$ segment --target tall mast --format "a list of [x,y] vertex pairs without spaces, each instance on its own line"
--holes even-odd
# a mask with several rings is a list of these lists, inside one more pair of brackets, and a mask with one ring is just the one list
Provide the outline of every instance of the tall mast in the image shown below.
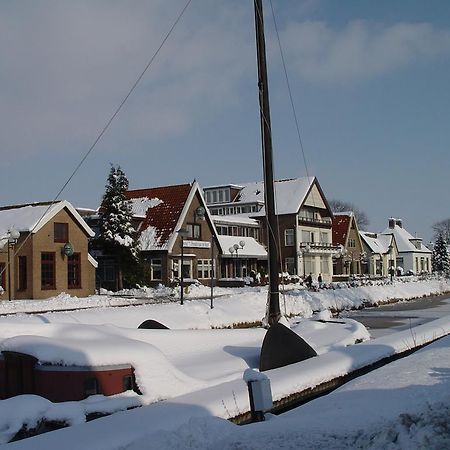
[[272,325],[278,322],[279,318],[281,317],[279,299],[279,261],[277,245],[278,235],[278,225],[275,212],[275,199],[274,188],[272,144],[267,72],[263,13],[262,0],[254,0],[257,55],[259,99],[260,109],[260,117],[262,144],[264,177],[264,190],[267,228],[268,244],[269,294],[268,324]]

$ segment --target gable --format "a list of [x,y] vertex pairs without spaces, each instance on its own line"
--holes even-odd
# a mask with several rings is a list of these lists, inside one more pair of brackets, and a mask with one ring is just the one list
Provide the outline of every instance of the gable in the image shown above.
[[315,208],[327,209],[327,208],[324,201],[322,196],[318,189],[316,184],[313,184],[313,185],[305,200],[303,204],[306,206],[316,207]]

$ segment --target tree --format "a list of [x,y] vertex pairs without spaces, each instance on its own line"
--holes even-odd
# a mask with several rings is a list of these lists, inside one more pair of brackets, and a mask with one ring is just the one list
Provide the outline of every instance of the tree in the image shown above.
[[125,193],[128,189],[129,183],[127,178],[120,167],[112,165],[105,188],[105,193],[102,201],[99,239],[103,247],[107,253],[115,257],[118,270],[118,284],[117,286],[119,290],[123,288],[123,276],[125,270],[136,263],[138,251],[136,233],[132,225],[132,217],[131,202],[126,198]]
[[434,237],[436,241],[439,235],[442,235],[443,239],[448,243],[450,242],[450,218],[437,222],[432,226],[432,228],[434,232]]
[[329,201],[330,207],[333,213],[346,212],[352,211],[354,213],[355,217],[358,227],[362,230],[366,230],[370,222],[366,213],[357,207],[352,203],[335,199]]
[[433,272],[437,272],[445,274],[450,274],[450,262],[447,247],[447,243],[444,238],[443,234],[439,234],[434,245],[432,255],[432,268]]

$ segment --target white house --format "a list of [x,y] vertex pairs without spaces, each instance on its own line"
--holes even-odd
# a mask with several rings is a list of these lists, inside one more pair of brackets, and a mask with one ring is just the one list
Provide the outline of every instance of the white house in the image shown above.
[[432,251],[427,248],[422,242],[421,238],[412,236],[408,231],[403,228],[402,221],[401,219],[390,218],[388,226],[383,232],[384,235],[393,235],[397,243],[399,253],[396,262],[396,267],[402,267],[405,272],[411,271],[416,274],[423,273],[430,273],[432,269],[431,266],[431,259]]

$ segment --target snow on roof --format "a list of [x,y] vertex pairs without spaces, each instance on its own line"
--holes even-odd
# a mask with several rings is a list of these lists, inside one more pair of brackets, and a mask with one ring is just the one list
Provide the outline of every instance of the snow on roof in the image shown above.
[[150,199],[146,197],[134,198],[130,199],[131,203],[132,211],[133,216],[144,217],[146,216],[148,210],[164,202],[160,199],[155,197]]
[[[297,213],[305,199],[312,185],[316,181],[315,177],[303,177],[293,179],[279,180],[275,181],[276,213],[280,215],[285,214],[293,214]],[[242,185],[244,186],[237,198],[234,202],[241,203],[247,203],[264,202],[264,182],[255,182]],[[253,214],[253,217],[264,213],[264,209],[257,213]]]
[[170,238],[174,232],[177,224],[192,188],[191,184],[182,184],[184,185],[165,186],[161,187],[133,190],[126,191],[126,197],[133,202],[133,207],[135,211],[145,217],[140,229],[141,233],[140,243],[142,251],[159,250],[167,250]]
[[228,256],[232,256],[228,249],[235,244],[239,244],[241,241],[245,243],[244,247],[238,250],[238,257],[246,257],[267,258],[267,251],[264,246],[257,242],[254,238],[250,237],[230,236],[219,235],[217,237],[222,248],[224,252],[224,257]]
[[259,222],[255,219],[250,218],[248,214],[237,214],[235,215],[211,215],[212,218],[215,224],[235,224],[250,225],[259,226]]
[[[429,249],[422,244],[421,239],[417,237],[413,237],[408,231],[396,224],[395,224],[394,228],[387,227],[382,233],[384,235],[394,235],[396,240],[399,252],[411,252],[432,253]],[[419,245],[418,249],[413,243],[414,239]]]
[[62,209],[67,208],[71,214],[89,236],[93,237],[94,233],[73,206],[69,202],[64,200],[53,204],[49,203],[44,203],[4,207],[0,208],[0,239],[4,238],[10,229],[16,229],[17,231],[26,233],[31,232],[35,233],[38,231]]
[[372,252],[380,254],[384,254],[389,252],[389,248],[392,243],[392,236],[388,235],[372,233],[368,232],[360,231],[359,233],[361,237],[364,241],[369,247]]

